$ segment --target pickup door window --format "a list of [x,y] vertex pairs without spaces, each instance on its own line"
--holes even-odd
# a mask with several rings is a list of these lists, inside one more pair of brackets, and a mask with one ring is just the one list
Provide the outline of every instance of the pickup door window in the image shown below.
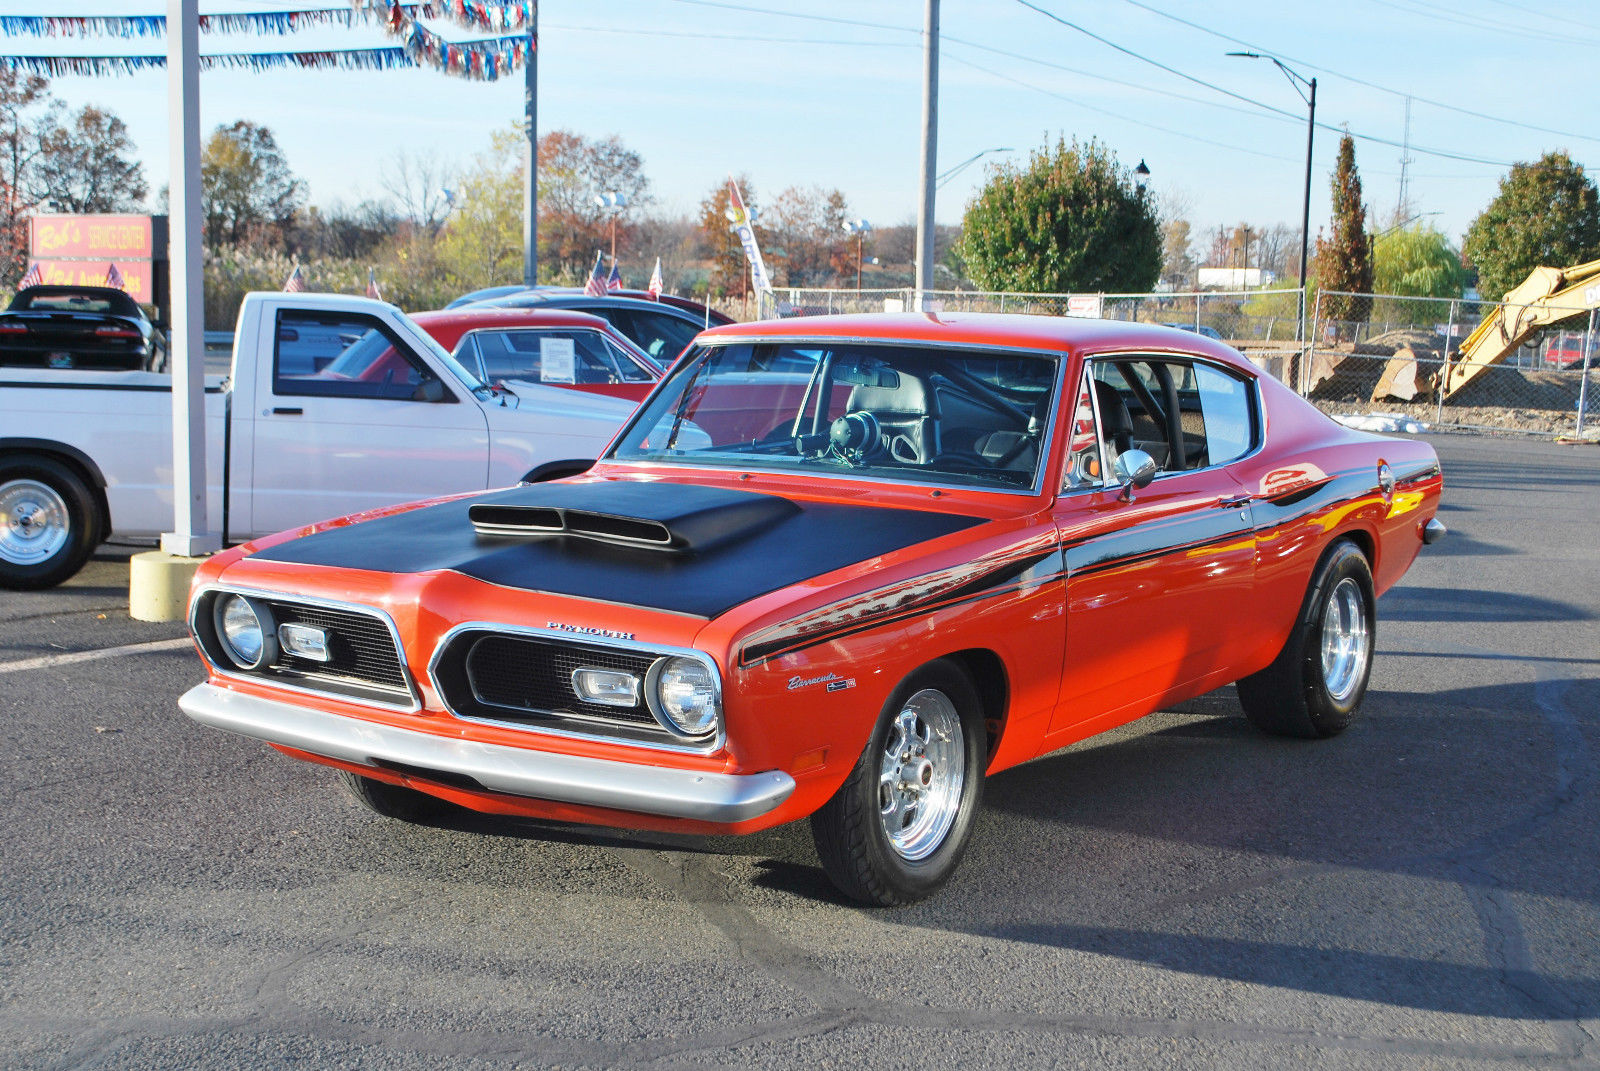
[[386,324],[364,313],[283,309],[278,311],[258,369],[260,402],[252,416],[253,440],[248,529],[257,535],[370,508],[464,490],[483,489],[488,479],[488,438],[485,414],[459,383],[445,379]]
[[[1256,565],[1248,496],[1229,463],[1249,449],[1257,435],[1253,386],[1245,379],[1200,361],[1170,356],[1115,355],[1091,360],[1081,385],[1056,520],[1065,547],[1068,570],[1067,666],[1054,730],[1083,729],[1097,718],[1107,725],[1137,715],[1205,677],[1226,684],[1229,670],[1251,649],[1250,600]],[[1124,502],[1112,474],[1117,456],[1134,448],[1152,455],[1159,469],[1156,480]]]

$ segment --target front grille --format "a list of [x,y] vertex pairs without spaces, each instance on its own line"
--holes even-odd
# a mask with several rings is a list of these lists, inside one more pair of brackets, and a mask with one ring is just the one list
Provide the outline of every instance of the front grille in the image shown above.
[[584,701],[572,690],[571,677],[574,670],[584,667],[617,670],[633,673],[640,681],[642,694],[644,677],[655,658],[651,655],[611,649],[584,647],[529,637],[490,634],[479,637],[467,648],[464,670],[475,698],[484,704],[511,712],[611,720],[655,727],[657,722],[642,699],[632,707],[605,706]]
[[281,653],[272,668],[310,676],[340,678],[401,691],[408,691],[408,682],[389,630],[381,620],[364,614],[272,599],[267,603],[276,624],[303,624],[322,629],[328,637],[329,661],[320,662]]

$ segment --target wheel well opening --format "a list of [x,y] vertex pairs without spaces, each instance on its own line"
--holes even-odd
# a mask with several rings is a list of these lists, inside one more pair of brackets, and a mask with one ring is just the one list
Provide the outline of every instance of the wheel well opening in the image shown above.
[[985,649],[966,649],[946,656],[967,673],[982,706],[987,732],[987,755],[992,758],[1003,735],[1009,702],[1009,682],[1003,661],[992,651]]
[[1370,533],[1363,529],[1354,529],[1341,533],[1339,537],[1351,541],[1366,559],[1370,570],[1376,576],[1378,569],[1375,541]]

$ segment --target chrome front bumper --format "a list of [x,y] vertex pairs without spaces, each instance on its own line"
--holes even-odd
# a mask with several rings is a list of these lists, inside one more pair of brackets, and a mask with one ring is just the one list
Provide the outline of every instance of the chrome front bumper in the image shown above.
[[788,798],[796,785],[791,777],[780,771],[741,775],[702,772],[560,754],[452,738],[362,720],[201,684],[179,698],[180,709],[197,722],[236,734],[368,767],[388,762],[468,776],[492,792],[579,805],[717,823],[735,823],[766,815]]
[[1428,520],[1423,530],[1422,537],[1424,545],[1432,545],[1442,539],[1447,533],[1446,526],[1436,518]]

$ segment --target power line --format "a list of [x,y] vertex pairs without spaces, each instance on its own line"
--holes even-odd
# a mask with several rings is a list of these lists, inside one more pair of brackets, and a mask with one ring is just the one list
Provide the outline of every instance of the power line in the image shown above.
[[1373,82],[1224,33],[1155,7],[1141,0],[1124,0],[1129,4],[1165,19],[1184,25],[1221,40],[1248,48],[1318,72],[1340,78],[1358,85],[1403,98],[1409,97],[1434,107],[1517,128],[1599,143],[1600,137],[1576,133],[1505,118],[1407,92]]
[[1466,13],[1424,0],[1369,0],[1374,3],[1410,14],[1458,26],[1484,30],[1497,34],[1504,34],[1548,43],[1569,44],[1600,44],[1594,38],[1574,37],[1570,32],[1561,34],[1529,28],[1523,25]]

